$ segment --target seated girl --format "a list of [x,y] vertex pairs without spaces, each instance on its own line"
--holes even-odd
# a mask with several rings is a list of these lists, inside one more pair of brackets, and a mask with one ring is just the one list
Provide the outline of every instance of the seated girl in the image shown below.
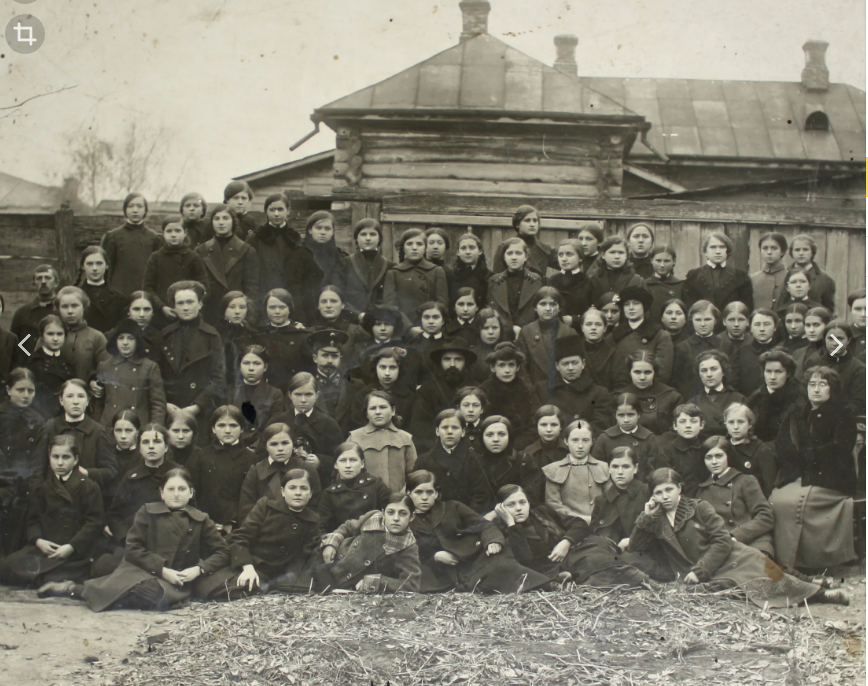
[[753,428],[756,437],[761,441],[774,441],[785,416],[796,407],[803,403],[801,383],[796,378],[796,362],[791,356],[781,350],[770,350],[759,357],[763,369],[764,385],[750,396],[746,402],[753,412],[756,418]]
[[74,436],[60,435],[52,438],[47,446],[50,469],[43,481],[32,490],[26,521],[26,546],[6,557],[0,565],[0,576],[4,583],[21,586],[40,586],[49,582],[80,582],[88,577],[91,556],[98,540],[103,522],[103,503],[99,487],[77,468],[80,452]]
[[795,377],[799,382],[803,379],[805,369],[812,365],[807,363],[808,358],[817,358],[825,349],[825,327],[833,320],[830,311],[823,307],[816,307],[807,311],[804,318],[805,336],[808,342],[806,346],[798,349],[793,352],[792,356],[796,364]]
[[143,427],[138,435],[139,458],[136,464],[122,477],[112,498],[106,513],[105,539],[100,544],[100,554],[96,556],[92,571],[94,577],[110,574],[121,563],[127,535],[134,522],[135,515],[144,504],[160,501],[159,491],[166,473],[181,466],[170,459],[167,430],[160,425],[148,424]]
[[808,309],[820,306],[824,304],[811,299],[809,295],[811,291],[812,281],[811,271],[810,267],[805,268],[798,265],[794,265],[787,271],[784,283],[784,287],[785,291],[777,304],[776,309],[779,313],[786,309],[790,304],[802,304]]
[[194,494],[189,473],[183,467],[167,471],[159,492],[161,501],[145,504],[137,511],[134,523],[128,535],[123,561],[110,575],[88,581],[81,585],[70,582],[50,584],[40,590],[43,595],[66,596],[83,599],[91,610],[98,612],[110,609],[134,609],[164,611],[194,595],[204,598],[199,588],[213,573],[225,566],[229,559],[229,552],[214,524],[207,515],[189,504]]
[[809,308],[804,303],[792,303],[782,308],[778,312],[783,324],[785,334],[783,342],[780,344],[780,348],[786,352],[791,354],[800,348],[807,346],[809,342],[805,335],[804,318]]
[[675,408],[672,429],[661,437],[659,442],[657,460],[652,464],[652,468],[670,468],[682,475],[682,490],[685,496],[694,497],[700,483],[707,478],[708,472],[704,462],[705,450],[702,446],[701,436],[706,423],[703,412],[696,404],[684,403]]
[[614,397],[615,417],[616,425],[608,428],[599,435],[594,443],[591,453],[595,459],[601,462],[607,462],[609,454],[617,447],[631,447],[637,452],[639,467],[639,477],[643,479],[657,459],[659,438],[645,427],[639,424],[642,408],[639,398],[631,393],[619,393]]
[[475,346],[479,341],[479,333],[476,324],[476,318],[479,312],[481,301],[475,290],[470,287],[463,287],[455,291],[454,297],[451,301],[451,315],[444,330],[445,334],[448,338],[461,337],[467,342],[468,346]]
[[546,504],[562,517],[577,517],[589,523],[595,498],[602,493],[604,484],[609,480],[609,469],[606,462],[600,461],[591,456],[591,448],[593,444],[593,428],[586,420],[577,420],[568,425],[564,433],[569,455],[560,461],[544,466],[543,472],[547,480],[545,494]]
[[380,305],[371,305],[362,316],[361,326],[371,336],[368,340],[361,342],[353,354],[360,366],[350,372],[352,376],[359,379],[364,383],[370,383],[376,381],[376,376],[366,363],[381,348],[400,348],[407,351],[402,369],[403,381],[406,386],[414,390],[419,384],[418,380],[423,362],[416,351],[408,349],[404,337],[404,318],[396,308],[390,308]]
[[144,356],[160,365],[164,355],[163,351],[164,341],[161,331],[153,322],[154,315],[156,308],[156,301],[153,295],[142,290],[133,291],[129,299],[129,306],[125,314],[138,325],[144,340],[144,346],[141,351]]
[[353,396],[350,426],[354,429],[361,428],[367,424],[367,414],[365,408],[365,399],[369,393],[376,390],[388,393],[392,398],[396,407],[395,423],[399,426],[406,426],[409,422],[416,399],[415,386],[409,386],[404,376],[408,359],[406,348],[396,347],[383,347],[372,352],[366,363],[373,371],[374,380],[360,388]]
[[[623,360],[633,352],[640,349],[648,350],[654,354],[659,370],[658,378],[664,383],[669,383],[673,370],[674,347],[669,333],[663,329],[661,324],[650,319],[648,315],[652,301],[651,296],[643,286],[629,286],[621,292],[618,304],[621,310],[621,320],[612,332],[612,341],[615,347],[614,358],[617,362]],[[616,388],[629,382],[627,371],[619,364],[614,364],[612,370]]]
[[664,329],[669,332],[674,345],[678,344],[689,337],[692,332],[692,328],[688,323],[687,315],[688,309],[685,303],[680,298],[673,298],[666,301],[663,305],[660,321]]
[[108,425],[113,417],[121,410],[132,410],[137,414],[142,424],[153,423],[163,424],[165,417],[166,399],[161,371],[156,363],[144,355],[145,344],[140,328],[132,319],[124,318],[109,334],[106,350],[110,357],[100,362],[96,370],[95,378],[90,383],[91,394],[96,398],[94,415],[98,417],[101,424]]
[[228,404],[239,408],[247,421],[243,438],[246,445],[251,445],[275,417],[285,411],[284,396],[280,390],[268,384],[264,378],[270,364],[270,358],[264,346],[255,344],[245,347],[241,352],[239,363],[239,381],[229,388]]
[[480,388],[484,391],[489,399],[488,413],[506,416],[513,425],[516,435],[527,429],[532,433],[532,429],[529,425],[531,415],[541,404],[533,387],[529,382],[525,368],[527,359],[522,351],[512,342],[497,343],[494,351],[485,358],[490,372],[489,378],[480,384]]
[[759,309],[752,312],[750,318],[750,331],[752,340],[739,347],[733,357],[729,360],[732,372],[732,377],[728,385],[747,397],[763,385],[763,372],[758,358],[764,353],[778,347],[781,338],[780,331],[780,319],[775,312],[765,309]]
[[559,577],[562,581],[570,578],[565,562],[571,547],[582,537],[586,528],[584,522],[576,518],[561,516],[545,504],[532,506],[527,495],[519,485],[507,484],[498,489],[494,522],[503,533],[518,563],[550,578]]
[[311,496],[311,487],[307,470],[291,469],[282,475],[280,498],[263,496],[254,506],[241,525],[233,532],[229,542],[232,563],[216,573],[202,585],[202,592],[213,600],[230,600],[256,593],[273,591],[288,592],[306,592],[313,586],[310,572],[315,552],[319,546],[319,519],[315,512],[307,506]]
[[717,342],[714,347],[728,355],[731,359],[742,345],[752,342],[752,338],[748,330],[749,326],[750,312],[745,304],[735,300],[727,304],[722,311],[721,315],[724,327],[724,331],[716,335]]
[[487,484],[485,501],[479,512],[491,512],[496,504],[496,493],[503,486],[510,483],[517,484],[527,488],[533,497],[541,491],[539,469],[531,458],[523,458],[514,446],[514,428],[509,419],[501,415],[493,414],[482,421],[482,450],[479,458],[479,462]]
[[693,334],[688,337],[675,348],[674,357],[674,369],[671,380],[671,385],[684,397],[693,397],[700,389],[700,384],[695,370],[694,361],[699,354],[716,348],[719,339],[714,335],[722,314],[709,300],[699,300],[691,306],[687,316],[693,328]]
[[543,284],[543,277],[528,265],[529,250],[525,241],[519,237],[512,237],[503,242],[497,253],[503,248],[503,258],[505,269],[491,276],[488,283],[488,293],[490,306],[507,320],[517,336],[521,327],[533,321],[535,312],[531,301],[535,293]]
[[[112,450],[113,456],[118,467],[118,474],[121,479],[132,469],[139,464],[141,458],[138,447],[139,434],[142,425],[137,414],[131,410],[121,410],[113,417],[109,427],[114,446]],[[113,482],[104,492],[105,502],[110,503],[116,491],[117,484]]]
[[195,443],[198,432],[198,423],[195,416],[182,410],[168,410],[167,415],[168,430],[167,434],[171,460],[179,465],[184,466],[201,453],[201,447]]
[[315,464],[296,452],[291,426],[283,423],[274,423],[265,428],[254,449],[257,455],[265,457],[249,468],[242,484],[239,498],[238,521],[243,521],[260,498],[267,496],[274,498],[280,498],[281,486],[280,480],[285,473],[292,469],[303,469],[308,472],[311,489],[311,507],[315,508],[318,503],[322,489],[317,471],[318,460]]
[[393,422],[396,407],[390,395],[381,391],[371,391],[364,402],[368,421],[366,426],[350,432],[348,440],[357,444],[363,452],[366,466],[372,475],[381,478],[391,493],[404,490],[405,475],[412,471],[417,459],[417,454],[412,435],[396,427]]
[[712,436],[704,441],[703,447],[706,451],[705,464],[711,476],[700,484],[696,498],[710,503],[725,525],[734,540],[756,548],[769,557],[774,557],[774,514],[755,477],[741,472],[734,467],[729,466],[731,448],[728,440],[721,436]]
[[639,399],[640,407],[639,425],[659,436],[671,428],[674,408],[683,402],[682,396],[673,388],[659,381],[656,358],[652,352],[640,349],[633,352],[627,358],[626,364],[630,380],[629,384],[621,388],[618,392],[633,394]]
[[533,424],[536,428],[537,440],[522,450],[522,462],[536,467],[535,477],[524,484],[528,494],[535,503],[543,503],[545,499],[545,478],[542,469],[549,464],[560,461],[569,454],[561,435],[563,429],[566,424],[565,418],[557,406],[549,404],[539,408],[533,416]]
[[625,237],[614,235],[606,238],[599,247],[600,256],[595,264],[596,271],[591,278],[591,298],[593,302],[598,302],[601,297],[608,293],[620,294],[627,287],[636,287],[645,288],[645,280],[635,272],[629,260],[628,253],[629,248]]
[[317,299],[317,310],[315,319],[309,328],[310,331],[331,330],[339,330],[348,334],[347,342],[341,346],[342,364],[347,368],[353,368],[359,363],[355,358],[355,351],[370,338],[369,334],[359,325],[358,318],[346,310],[344,305],[345,295],[336,285],[324,285],[320,290]]
[[192,459],[186,465],[191,474],[197,494],[197,503],[213,520],[219,530],[227,535],[241,522],[238,513],[240,492],[245,476],[256,461],[255,454],[241,440],[243,429],[247,422],[238,408],[230,405],[225,405],[216,409],[211,417],[212,441],[202,448],[202,452]]
[[487,356],[492,353],[497,345],[503,342],[515,342],[515,333],[505,317],[492,308],[486,307],[481,310],[475,320],[478,333],[478,342],[471,347],[476,356],[476,361],[471,366],[470,379],[475,383],[479,383],[488,379],[491,373],[486,361]]
[[348,520],[333,532],[323,537],[322,555],[325,565],[319,566],[314,573],[317,590],[325,593],[335,589],[355,590],[370,593],[419,592],[421,573],[418,548],[414,534],[408,529],[414,517],[414,505],[411,497],[401,493],[393,493],[388,496],[382,510],[369,511],[357,519]]
[[849,599],[843,591],[822,589],[819,585],[800,580],[787,574],[774,562],[757,549],[733,540],[724,521],[709,503],[681,496],[681,476],[671,469],[658,469],[650,475],[649,484],[652,494],[643,512],[638,516],[630,540],[630,552],[650,551],[655,544],[660,546],[662,555],[674,571],[681,575],[687,584],[711,584],[712,588],[727,588],[738,587],[746,593],[748,599],[760,607],[790,607],[807,600],[818,603],[849,604]]
[[349,520],[358,518],[367,512],[384,507],[391,492],[381,478],[368,473],[365,467],[365,456],[362,447],[355,442],[349,441],[339,445],[336,450],[334,464],[337,477],[329,487],[323,492],[317,509],[323,533],[332,532]]
[[29,370],[34,375],[35,392],[32,407],[46,419],[55,417],[60,409],[57,404],[61,388],[69,379],[74,378],[74,366],[60,355],[66,336],[66,329],[60,317],[54,314],[48,314],[38,323],[40,344],[32,354],[21,361],[24,368]]
[[764,443],[754,435],[754,427],[756,423],[756,417],[751,409],[743,403],[732,403],[723,411],[729,445],[726,451],[729,467],[756,478],[766,498],[772,493],[777,477],[777,464],[773,444]]
[[550,581],[548,577],[517,562],[503,535],[494,523],[486,520],[467,506],[456,501],[440,501],[435,476],[423,469],[407,475],[407,491],[414,504],[415,515],[409,526],[418,544],[422,574],[419,591],[424,592],[438,592],[453,589],[460,591],[480,591],[486,593],[510,593],[544,588]]
[[558,318],[564,301],[559,292],[551,286],[544,286],[537,291],[533,297],[536,319],[522,327],[516,341],[517,347],[524,355],[526,362],[526,371],[532,384],[537,384],[551,378],[555,373],[554,353],[556,340],[565,337],[575,337],[577,332]]

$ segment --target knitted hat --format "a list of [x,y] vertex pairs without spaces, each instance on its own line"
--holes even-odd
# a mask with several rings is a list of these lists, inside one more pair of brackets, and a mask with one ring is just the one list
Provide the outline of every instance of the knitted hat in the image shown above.
[[246,191],[249,197],[252,198],[253,194],[251,189],[248,183],[243,181],[232,181],[225,187],[223,197],[224,195],[224,202],[242,192]]
[[556,339],[554,354],[555,362],[565,358],[578,356],[584,359],[586,354],[583,339],[579,336],[572,335]]
[[623,313],[624,303],[629,300],[639,301],[643,306],[646,313],[650,312],[653,302],[653,297],[649,291],[639,286],[629,286],[621,291],[618,305]]

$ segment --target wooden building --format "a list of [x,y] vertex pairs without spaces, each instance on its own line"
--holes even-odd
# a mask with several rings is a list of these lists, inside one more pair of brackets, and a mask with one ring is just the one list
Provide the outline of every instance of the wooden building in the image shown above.
[[271,192],[284,189],[293,201],[292,224],[301,226],[310,211],[332,207],[338,217],[340,242],[348,245],[352,223],[368,215],[382,219],[388,252],[393,238],[410,226],[440,225],[456,235],[470,228],[482,237],[489,256],[503,238],[512,234],[510,218],[518,204],[535,204],[542,212],[543,239],[552,243],[589,221],[602,224],[608,233],[623,232],[639,221],[653,225],[658,244],[669,243],[679,252],[677,271],[682,274],[701,263],[699,246],[704,235],[720,229],[735,240],[735,265],[753,271],[759,268],[758,236],[769,230],[813,235],[819,246],[818,260],[838,283],[838,305],[841,310],[848,291],[865,285],[865,93],[851,86],[831,83],[825,63],[826,43],[805,42],[806,65],[798,82],[777,82],[579,77],[574,36],[555,36],[556,62],[548,67],[487,33],[488,1],[466,0],[460,3],[465,27],[458,44],[389,78],[314,110],[312,120],[335,131],[337,149],[244,176],[260,201]]

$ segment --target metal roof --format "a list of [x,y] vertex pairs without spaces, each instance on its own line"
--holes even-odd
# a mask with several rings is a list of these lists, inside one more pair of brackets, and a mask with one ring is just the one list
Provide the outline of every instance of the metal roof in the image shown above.
[[[831,84],[826,92],[809,92],[798,82],[722,81],[702,80],[578,77],[580,82],[642,114],[653,125],[647,135],[652,146],[671,156],[861,162],[866,152],[865,119],[866,96],[863,91],[845,84]],[[805,130],[807,115],[819,109],[826,114],[830,124],[829,131]],[[638,140],[631,152],[631,157],[653,154]]]
[[618,115],[634,117],[639,116],[623,105],[570,76],[556,70],[487,34],[482,34],[446,50],[389,78],[330,103],[316,110],[315,116],[335,111],[353,110],[375,113],[379,110],[405,110],[418,113],[442,111],[493,112],[586,115]]

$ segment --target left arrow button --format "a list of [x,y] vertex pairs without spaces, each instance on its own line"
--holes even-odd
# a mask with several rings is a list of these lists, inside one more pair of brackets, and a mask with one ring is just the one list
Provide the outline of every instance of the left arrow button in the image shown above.
[[31,334],[28,334],[19,342],[18,347],[29,356],[31,356],[31,353],[23,346],[26,342],[31,336]]

